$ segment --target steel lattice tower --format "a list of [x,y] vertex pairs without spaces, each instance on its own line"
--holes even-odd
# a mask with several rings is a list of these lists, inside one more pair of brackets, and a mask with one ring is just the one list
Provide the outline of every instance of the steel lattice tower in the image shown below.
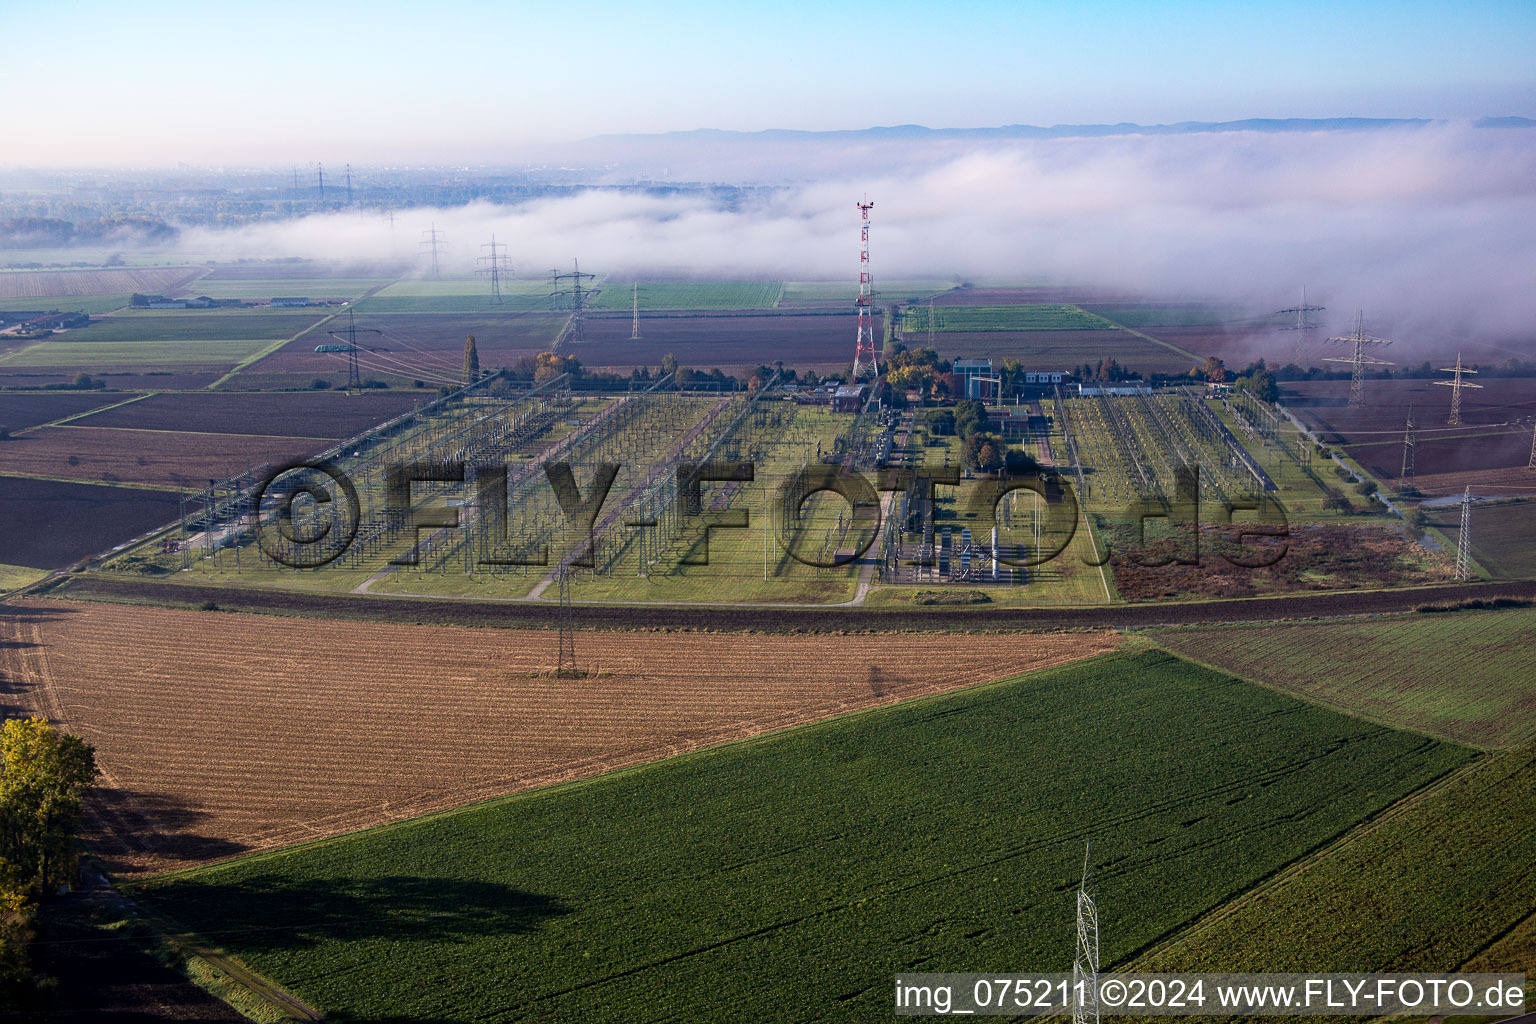
[[640,330],[638,310],[638,281],[633,284],[632,303],[632,308],[633,312],[631,341],[640,339]]
[[1463,366],[1459,350],[1456,365],[1449,368],[1440,368],[1442,372],[1450,372],[1454,374],[1453,381],[1435,381],[1436,385],[1452,387],[1452,401],[1450,414],[1447,423],[1452,426],[1461,424],[1461,401],[1463,388],[1470,388],[1481,389],[1482,385],[1462,380],[1463,374],[1474,373],[1478,371]]
[[1100,1016],[1097,983],[1099,958],[1098,911],[1092,894],[1091,875],[1091,842],[1085,845],[1085,858],[1082,880],[1077,894],[1076,953],[1073,966],[1073,1024],[1099,1024]]
[[568,564],[562,564],[556,571],[558,585],[559,603],[559,630],[556,678],[576,677],[578,673],[576,662],[573,620],[573,614],[570,591],[570,581],[571,569]]
[[1532,446],[1527,468],[1531,470],[1536,470],[1536,418],[1532,419]]
[[503,270],[510,274],[512,270],[508,257],[501,254],[500,250],[505,249],[506,245],[497,243],[494,233],[489,243],[482,244],[481,248],[490,250],[489,256],[480,256],[477,261],[486,263],[487,267],[480,272],[489,274],[491,286],[492,302],[499,304],[503,301],[501,289],[501,274]]
[[1465,490],[1461,508],[1460,528],[1458,535],[1455,576],[1458,581],[1467,581],[1471,579],[1470,558],[1470,530],[1471,506],[1470,485]]
[[877,355],[873,334],[872,307],[872,278],[869,260],[869,212],[874,204],[870,202],[861,202],[857,204],[861,212],[860,289],[857,301],[858,321],[858,331],[852,376],[855,382],[863,376],[877,378],[879,374]]
[[1411,405],[1407,414],[1403,450],[1402,469],[1400,475],[1399,487],[1411,481],[1415,475],[1415,460],[1416,426]]
[[422,232],[423,238],[420,246],[429,249],[432,275],[435,279],[440,277],[439,260],[439,243],[444,235],[435,228],[435,222],[432,222],[431,227],[426,231]]
[[361,385],[358,353],[360,347],[357,341],[357,334],[369,334],[382,335],[382,330],[371,328],[360,328],[356,326],[353,311],[348,309],[349,322],[347,327],[336,330],[327,330],[328,334],[340,340],[345,336],[348,346],[348,390],[361,390]]
[[1352,347],[1352,354],[1349,358],[1331,357],[1324,360],[1326,362],[1347,362],[1351,364],[1352,370],[1349,407],[1363,406],[1364,376],[1366,365],[1383,366],[1394,365],[1390,362],[1367,357],[1364,352],[1367,345],[1391,345],[1391,340],[1377,338],[1366,335],[1363,328],[1363,313],[1357,311],[1355,330],[1351,336],[1331,337],[1326,341],[1349,343]]
[[1307,304],[1305,285],[1301,291],[1301,300],[1298,306],[1277,311],[1274,315],[1296,315],[1296,323],[1282,328],[1284,330],[1297,331],[1298,335],[1293,350],[1293,358],[1299,362],[1309,352],[1311,333],[1322,328],[1313,318],[1311,314],[1324,311],[1326,307]]

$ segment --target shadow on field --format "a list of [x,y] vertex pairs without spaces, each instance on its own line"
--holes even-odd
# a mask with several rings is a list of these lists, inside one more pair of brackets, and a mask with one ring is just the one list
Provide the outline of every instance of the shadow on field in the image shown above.
[[222,838],[197,834],[194,826],[214,816],[174,795],[100,785],[92,790],[86,805],[90,850],[112,874],[125,872],[146,854],[190,862],[202,862],[231,856],[250,849],[246,844]]
[[535,930],[546,919],[571,913],[554,898],[491,882],[397,875],[367,878],[299,878],[275,873],[250,876],[234,883],[191,877],[146,890],[143,895],[152,906],[195,930],[200,936],[238,953],[300,949],[335,940],[354,942],[378,940],[452,942],[492,935],[511,935]]

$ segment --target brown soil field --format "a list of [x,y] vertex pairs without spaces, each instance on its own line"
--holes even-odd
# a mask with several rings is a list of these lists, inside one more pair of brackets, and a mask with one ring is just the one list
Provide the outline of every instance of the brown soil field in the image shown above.
[[95,745],[104,791],[89,815],[87,847],[116,873],[132,875],[177,868],[247,850],[285,845],[652,760],[825,717],[1021,673],[1107,651],[1120,642],[1110,633],[1007,636],[772,637],[681,634],[583,634],[577,649],[586,679],[553,679],[554,633],[379,625],[360,631],[351,623],[39,600],[7,607],[1,620],[0,675],[11,710],[45,715]]
[[[359,357],[361,377],[381,379],[395,386],[423,378],[432,388],[462,375],[462,353],[466,335],[474,333],[482,367],[489,369],[512,365],[520,359],[551,348],[565,317],[542,311],[514,313],[359,313],[356,325],[378,329],[384,333],[359,337],[360,343],[388,349],[385,353],[364,352]],[[336,320],[303,334],[278,351],[241,371],[229,384],[236,388],[302,386],[319,377],[339,386],[346,383],[348,356],[344,353],[315,353],[316,346],[338,342],[326,331],[337,327]]]
[[205,487],[209,479],[222,480],[257,466],[303,457],[330,447],[331,439],[304,437],[250,437],[228,434],[127,430],[64,426],[43,428],[0,445],[0,473],[107,482],[125,482],[193,488]]
[[[1287,382],[1283,386],[1283,402],[1328,443],[1359,443],[1384,439],[1401,439],[1407,410],[1412,406],[1421,439],[1459,432],[1445,424],[1451,404],[1451,389],[1427,380],[1366,380],[1365,407],[1348,408],[1349,380]],[[1483,378],[1467,378],[1483,388],[1463,390],[1462,417],[1464,425],[1498,425],[1536,416],[1536,379],[1496,377]]]
[[[1186,371],[1194,361],[1167,348],[1125,331],[1067,330],[1063,331],[1037,331],[939,332],[934,335],[934,347],[946,359],[991,357],[995,365],[1004,358],[1016,358],[1028,369],[1056,369],[1074,371],[1085,362],[1096,364],[1102,359],[1113,358],[1130,369],[1146,373],[1158,372],[1173,373]],[[927,347],[926,333],[918,332],[902,339],[910,347]]]
[[0,425],[14,432],[51,422],[124,400],[125,396],[104,394],[96,392],[62,392],[29,394],[0,392]]
[[[371,391],[354,394],[340,392],[257,393],[253,392],[173,393],[155,395],[75,421],[73,425],[87,427],[120,428],[295,437],[349,438],[398,415],[436,395],[413,391]],[[0,416],[5,410],[5,397],[0,394]]]
[[[631,340],[632,322],[630,316],[592,317],[584,323],[585,342],[563,349],[590,367],[626,371],[637,366],[659,367],[664,356],[672,353],[682,365],[702,370],[720,369],[729,373],[782,359],[787,369],[840,370],[852,362],[858,322],[853,314],[778,314],[641,316],[641,339]],[[875,337],[881,337],[882,320],[876,317]]]
[[[108,389],[120,391],[134,391],[168,389],[203,389],[223,375],[224,371],[199,370],[192,372],[180,372],[168,371],[89,373],[93,380],[102,381]],[[0,373],[0,388],[38,388],[48,384],[71,382],[80,373],[78,369],[30,370]]]
[[1426,380],[1366,381],[1367,406],[1347,407],[1348,381],[1293,382],[1286,385],[1288,407],[1326,442],[1344,445],[1348,454],[1379,478],[1396,482],[1402,470],[1402,441],[1408,408],[1413,407],[1416,423],[1415,463],[1419,489],[1432,493],[1454,485],[1456,480],[1473,483],[1471,475],[1526,466],[1530,452],[1530,428],[1521,421],[1536,414],[1536,380],[1525,378],[1487,378],[1482,389],[1463,391],[1462,426],[1452,428],[1445,423],[1451,399],[1450,389]]
[[179,501],[175,494],[147,490],[0,476],[0,563],[47,569],[63,568],[175,520],[179,513]]
[[1456,472],[1432,475],[1419,474],[1415,479],[1415,486],[1425,495],[1461,494],[1467,486],[1471,486],[1475,494],[1486,496],[1501,495],[1519,496],[1536,494],[1536,472],[1522,466],[1514,466],[1502,469],[1470,472]]
[[991,287],[975,287],[955,288],[932,297],[935,305],[1016,305],[1039,304],[1081,304],[1098,302],[1131,301],[1134,296],[1087,286],[1063,285],[1042,285],[1040,286],[999,288]]
[[120,268],[95,270],[20,271],[0,273],[0,298],[22,298],[36,296],[112,295],[134,293],[166,293],[201,276],[206,270],[202,267],[157,267],[153,268]]

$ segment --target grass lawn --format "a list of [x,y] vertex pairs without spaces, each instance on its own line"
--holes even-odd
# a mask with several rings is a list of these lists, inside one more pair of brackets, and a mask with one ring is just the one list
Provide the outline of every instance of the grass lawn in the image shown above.
[[335,1020],[889,1020],[892,976],[906,970],[1065,970],[1073,953],[1073,900],[1085,839],[1094,838],[1106,965],[1120,962],[1473,756],[1470,751],[1321,710],[1156,652],[1125,652],[1011,681],[864,713],[589,780],[131,886],[134,895],[288,988]]

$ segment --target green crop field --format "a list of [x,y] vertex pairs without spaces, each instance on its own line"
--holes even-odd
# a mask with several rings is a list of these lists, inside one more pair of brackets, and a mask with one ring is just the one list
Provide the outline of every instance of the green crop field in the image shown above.
[[[1494,577],[1503,579],[1536,577],[1536,501],[1514,501],[1494,504],[1474,504],[1471,513],[1471,546],[1473,559]],[[1452,551],[1457,546],[1460,527],[1460,504],[1431,510],[1430,522],[1444,534]]]
[[266,310],[174,311],[123,312],[56,336],[58,340],[71,343],[146,342],[167,342],[213,340],[279,339],[294,336],[335,310],[310,308],[283,312]]
[[1521,826],[1536,817],[1536,751],[1528,749],[1487,759],[1401,810],[1333,845],[1313,861],[1242,900],[1227,913],[1192,929],[1136,965],[1138,969],[1162,971],[1195,970],[1213,972],[1495,971],[1530,972],[1536,945],[1531,909],[1536,903],[1536,830]]
[[1255,627],[1170,630],[1158,634],[1157,641],[1175,652],[1338,709],[1360,714],[1373,720],[1477,746],[1506,747],[1536,741],[1536,654],[1528,640],[1536,630],[1536,610],[1443,613],[1361,622],[1333,622]]
[[1073,900],[1085,839],[1094,837],[1106,964],[1118,963],[1473,756],[1470,751],[1330,713],[1155,652],[1117,654],[1016,680],[870,712],[572,784],[131,886],[135,897],[202,935],[336,1019],[455,1020],[888,1020],[892,977],[904,970],[1064,970],[1073,955]]
[[[778,282],[641,282],[637,285],[640,308],[645,310],[748,309],[772,308],[778,303],[781,287]],[[596,309],[631,309],[635,292],[632,282],[607,281],[592,305]]]
[[[1117,324],[1072,305],[1060,304],[1036,304],[1004,306],[936,306],[932,308],[934,332],[966,332],[1116,330]],[[915,333],[926,332],[929,328],[929,306],[915,305],[903,310],[902,331]]]
[[55,367],[100,372],[118,368],[131,369],[161,366],[229,366],[267,346],[270,342],[259,340],[205,340],[92,342],[48,340],[0,357],[0,367],[12,368]]
[[131,298],[129,294],[77,296],[72,295],[22,298],[0,297],[0,310],[71,311],[80,311],[93,315],[100,315],[127,306]]
[[396,282],[357,304],[358,311],[368,313],[503,312],[552,311],[549,282],[542,277],[534,281],[504,277],[500,283],[501,301],[497,302],[492,295],[488,277],[437,280],[413,280]]

